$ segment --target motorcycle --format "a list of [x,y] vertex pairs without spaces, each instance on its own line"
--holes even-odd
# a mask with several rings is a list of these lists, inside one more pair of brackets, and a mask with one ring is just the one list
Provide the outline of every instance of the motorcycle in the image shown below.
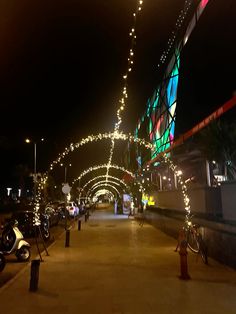
[[16,256],[18,261],[23,262],[23,261],[27,261],[30,259],[31,253],[30,249],[30,245],[26,240],[25,242],[24,237],[23,235],[19,229],[17,220],[16,220],[6,223],[3,227],[3,229],[2,234],[0,240],[0,249],[3,255],[9,255],[14,253]]
[[2,272],[5,267],[5,262],[6,264],[5,259],[5,258],[2,252],[0,252],[0,272]]

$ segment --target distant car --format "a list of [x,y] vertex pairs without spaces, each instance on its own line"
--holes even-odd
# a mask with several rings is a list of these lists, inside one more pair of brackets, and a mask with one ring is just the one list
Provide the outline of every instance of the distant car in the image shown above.
[[65,213],[66,211],[65,206],[65,202],[59,201],[53,201],[49,202],[46,206],[47,207],[52,207],[58,215],[59,216],[59,220],[65,218]]
[[75,216],[79,215],[79,209],[75,202],[71,201],[73,202],[68,202],[67,207],[66,207],[68,211],[70,217],[77,217]]

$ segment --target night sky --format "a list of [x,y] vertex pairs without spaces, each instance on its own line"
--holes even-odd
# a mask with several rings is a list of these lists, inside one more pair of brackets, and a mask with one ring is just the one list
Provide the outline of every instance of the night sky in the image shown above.
[[[119,101],[123,86],[122,77],[127,68],[127,61],[130,45],[129,31],[132,24],[136,4],[136,0],[52,0],[48,1],[44,0],[5,0],[0,3],[0,95],[1,111],[0,140],[2,181],[6,181],[16,164],[28,164],[32,169],[33,159],[33,148],[24,144],[25,137],[30,137],[37,141],[42,137],[46,139],[45,143],[38,145],[38,166],[43,171],[64,147],[88,135],[113,130]],[[236,21],[235,17],[236,7],[235,0],[210,0],[208,5],[182,53],[179,84],[176,129],[177,134],[186,131],[230,98],[236,88],[234,76],[236,72],[235,65],[236,48],[235,41]],[[128,106],[124,114],[123,127],[125,131],[133,132],[137,120],[144,111],[146,103],[160,80],[162,69],[157,68],[162,52],[167,46],[167,41],[175,27],[175,23],[185,0],[144,0],[143,9],[137,24],[137,43],[135,47],[135,64],[128,83]],[[88,166],[90,160],[96,149],[87,148],[76,162],[85,168],[85,158]],[[109,145],[103,147],[103,154],[93,163],[108,162]]]

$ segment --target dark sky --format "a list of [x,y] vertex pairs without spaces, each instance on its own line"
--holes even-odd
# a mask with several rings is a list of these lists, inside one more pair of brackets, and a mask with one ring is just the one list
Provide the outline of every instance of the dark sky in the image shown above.
[[[113,130],[118,102],[123,86],[122,77],[127,68],[127,61],[130,45],[129,31],[131,27],[136,4],[136,0],[33,0],[3,0],[0,5],[0,95],[1,111],[0,140],[2,177],[6,176],[16,163],[27,163],[32,167],[33,149],[23,143],[25,136],[33,137],[37,141],[42,136],[47,139],[44,148],[38,145],[39,157],[39,167],[45,168],[66,145],[90,134]],[[235,18],[236,6],[234,0],[210,0],[206,9],[182,54],[177,117],[177,131],[180,133],[189,128],[231,97],[235,86]],[[146,102],[161,78],[161,71],[157,68],[162,52],[167,46],[167,41],[175,27],[175,23],[185,0],[144,0],[143,9],[137,24],[137,39],[134,69],[128,83],[129,100],[127,109],[124,114],[124,129],[133,132],[135,123],[144,110]],[[108,159],[109,152],[103,154],[105,164]],[[85,151],[80,160],[89,158]]]

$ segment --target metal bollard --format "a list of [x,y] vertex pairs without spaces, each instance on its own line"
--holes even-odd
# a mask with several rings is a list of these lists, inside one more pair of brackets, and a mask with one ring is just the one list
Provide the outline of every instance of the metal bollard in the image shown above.
[[34,292],[38,290],[39,273],[40,260],[32,260],[31,263],[31,271],[30,284],[29,291]]
[[78,229],[80,232],[81,228],[81,220],[79,218],[78,223]]
[[180,243],[180,247],[179,251],[180,257],[180,266],[181,274],[179,278],[182,279],[186,280],[190,279],[190,277],[188,273],[187,256],[187,242],[186,240],[182,240]]
[[65,243],[65,247],[69,247],[70,237],[70,231],[68,228],[66,231],[66,238]]

